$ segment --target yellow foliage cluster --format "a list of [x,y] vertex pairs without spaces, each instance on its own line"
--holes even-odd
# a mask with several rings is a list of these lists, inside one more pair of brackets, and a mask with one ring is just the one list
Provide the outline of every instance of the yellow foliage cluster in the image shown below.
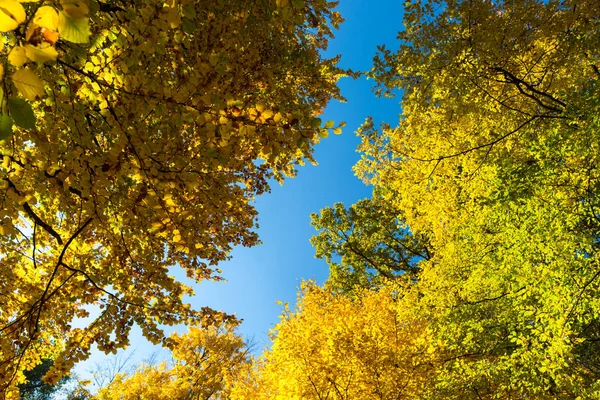
[[[399,297],[405,321],[426,323],[425,349],[409,348],[409,354],[430,368],[415,370],[414,379],[423,384],[420,391],[394,394],[434,399],[552,399],[561,398],[597,399],[600,394],[599,343],[600,310],[599,235],[600,145],[600,68],[599,3],[595,1],[428,1],[407,2],[398,51],[381,48],[370,76],[377,80],[382,96],[402,89],[402,113],[397,126],[385,124],[378,128],[369,118],[360,130],[363,157],[355,169],[358,175],[375,188],[372,198],[347,208],[340,204],[313,217],[313,224],[321,231],[315,240],[318,256],[326,259],[332,267],[331,286],[352,299],[358,293],[353,284],[385,292],[388,282],[404,280],[410,283],[391,297]],[[296,354],[288,362],[300,371],[292,381],[308,376],[319,384],[338,373],[348,377],[343,360],[307,375],[302,368],[307,362]],[[349,390],[336,392],[337,382],[328,391],[317,385],[311,396],[337,398],[397,398]],[[275,340],[271,360],[290,354],[282,343],[294,343],[284,328]],[[343,337],[340,320],[324,342]],[[328,359],[318,351],[310,360],[311,366]],[[376,308],[359,314],[366,322]],[[307,320],[306,310],[298,311]],[[395,369],[384,367],[385,374]]]
[[[600,213],[600,34],[598,1],[548,1],[428,0],[407,2],[398,51],[381,48],[371,72],[384,96],[402,88],[402,114],[397,126],[376,126],[369,118],[360,130],[362,158],[355,172],[375,189],[372,197],[346,209],[340,204],[312,217],[320,232],[313,242],[333,269],[326,287],[304,284],[295,311],[286,308],[273,334],[273,345],[251,369],[241,341],[231,331],[191,330],[188,336],[165,338],[158,324],[193,323],[207,325],[227,318],[211,311],[193,312],[180,299],[192,290],[168,276],[168,267],[176,263],[198,280],[214,277],[213,267],[236,244],[252,245],[255,213],[248,200],[267,190],[267,178],[293,175],[294,165],[311,158],[311,146],[336,127],[317,118],[327,100],[340,96],[334,84],[343,72],[335,67],[337,59],[321,60],[319,54],[340,19],[330,2],[303,0],[197,2],[176,0],[141,2],[136,8],[114,5],[94,13],[78,3],[62,3],[58,31],[61,36],[60,18],[90,18],[94,34],[88,49],[68,43],[57,59],[58,69],[37,70],[48,96],[34,105],[37,119],[32,127],[26,102],[7,99],[8,111],[22,129],[3,144],[0,282],[0,350],[4,389],[22,379],[21,370],[35,364],[50,346],[65,347],[48,379],[57,378],[89,353],[92,343],[108,353],[127,345],[130,326],[137,322],[149,339],[173,348],[174,363],[143,367],[133,376],[122,376],[98,394],[104,398],[340,399],[512,399],[599,398],[600,388]],[[20,42],[7,57],[12,66],[45,58]],[[102,306],[101,316],[84,329],[69,329],[73,319],[86,316],[90,303]],[[25,21],[19,3],[4,0],[11,10],[0,22],[14,30]],[[26,67],[11,74],[22,96],[31,99],[25,87],[34,72]],[[1,118],[0,130],[11,121]]]
[[[319,55],[341,19],[332,2],[307,0],[278,6],[275,1],[195,1],[187,0],[103,1],[71,0],[23,2],[2,0],[0,6],[1,52],[4,79],[0,99],[0,313],[0,391],[14,397],[24,369],[41,362],[45,333],[61,351],[46,379],[54,383],[77,362],[87,358],[93,345],[108,353],[128,345],[130,328],[136,323],[151,342],[171,346],[173,342],[164,336],[161,325],[217,322],[232,318],[209,309],[193,310],[183,300],[193,289],[173,279],[171,268],[180,267],[194,280],[219,279],[216,265],[225,259],[234,245],[256,245],[254,197],[269,190],[269,179],[295,175],[296,165],[312,160],[312,146],[334,126],[316,118],[331,98],[341,98],[335,82],[346,72],[336,67],[339,58],[325,59]],[[90,324],[73,330],[73,322],[89,316],[95,310]]]
[[303,284],[295,313],[286,308],[281,321],[274,330],[272,346],[256,364],[251,378],[244,381],[240,380],[233,390],[232,399],[372,399],[417,398],[423,386],[423,380],[429,367],[426,357],[418,355],[426,353],[427,345],[425,330],[426,323],[404,313],[408,299],[400,299],[396,296],[399,287],[390,286],[379,291],[359,290],[353,298],[337,294],[309,282]]
[[172,350],[172,359],[171,363],[164,362],[158,365],[140,365],[132,375],[119,374],[105,387],[101,388],[94,398],[98,400],[142,400],[203,399],[230,398],[230,389],[237,377],[249,372],[251,363],[244,342],[234,331],[235,325],[227,324],[222,326],[191,327],[187,333],[182,335],[175,334],[171,338],[175,343]]

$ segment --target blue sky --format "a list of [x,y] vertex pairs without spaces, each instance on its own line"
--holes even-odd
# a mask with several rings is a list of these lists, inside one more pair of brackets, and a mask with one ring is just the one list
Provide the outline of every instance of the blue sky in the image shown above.
[[[315,148],[315,157],[319,164],[300,167],[296,178],[287,180],[282,187],[275,182],[270,193],[256,199],[260,227],[258,231],[263,244],[253,248],[234,248],[231,260],[219,265],[227,282],[205,282],[194,285],[196,295],[191,302],[194,307],[208,306],[231,313],[244,320],[239,330],[244,337],[251,338],[258,354],[268,343],[268,332],[277,322],[282,308],[275,301],[295,303],[298,286],[303,279],[313,279],[320,283],[326,281],[328,270],[325,261],[315,259],[309,239],[316,232],[310,225],[310,214],[338,202],[349,205],[370,195],[370,189],[354,176],[351,168],[361,156],[354,150],[361,140],[353,133],[370,114],[377,123],[385,121],[395,125],[400,111],[399,99],[378,99],[371,93],[372,82],[363,78],[356,80],[346,78],[340,82],[342,93],[348,100],[345,104],[333,102],[327,108],[322,120],[346,121],[347,125],[342,135],[331,135]],[[402,1],[388,1],[346,0],[337,8],[346,20],[330,45],[327,56],[342,54],[341,67],[364,71],[370,69],[377,45],[385,44],[392,48],[396,47],[396,34],[401,29],[402,13]],[[126,352],[135,351],[134,361],[141,360],[156,350],[136,332],[132,337],[131,346]],[[104,358],[104,354],[94,354],[90,361],[77,365],[76,372],[84,376],[87,369]]]
[[[346,78],[339,83],[348,103],[332,102],[326,110],[322,120],[346,121],[347,125],[342,135],[331,135],[315,147],[315,158],[318,162],[317,166],[308,165],[299,168],[297,178],[286,180],[283,185],[273,184],[271,193],[256,199],[256,206],[259,212],[259,234],[263,244],[254,248],[238,248],[234,250],[232,260],[221,265],[226,282],[198,284],[193,304],[197,306],[207,305],[236,315],[245,320],[239,330],[243,335],[253,337],[260,349],[267,343],[267,332],[277,323],[282,307],[276,304],[277,300],[294,304],[299,284],[304,279],[314,279],[321,283],[327,279],[328,268],[325,262],[314,258],[314,250],[309,242],[315,231],[310,224],[310,214],[340,201],[348,205],[371,195],[371,189],[354,176],[352,168],[361,156],[355,151],[360,139],[353,133],[370,114],[377,122],[385,121],[395,124],[400,110],[398,99],[377,99],[370,90],[374,82],[362,78],[358,80]],[[341,67],[364,71],[370,69],[377,44],[389,43],[393,48],[401,19],[401,2],[387,2],[385,9],[380,2],[375,8],[373,2],[352,0],[340,5],[339,9],[346,20],[328,50],[327,55],[342,54]]]

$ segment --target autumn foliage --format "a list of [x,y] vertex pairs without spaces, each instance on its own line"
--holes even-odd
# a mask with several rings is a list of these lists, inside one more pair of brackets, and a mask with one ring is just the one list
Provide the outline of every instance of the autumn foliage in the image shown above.
[[257,363],[252,380],[239,382],[233,393],[233,399],[333,399],[406,398],[420,392],[428,369],[427,358],[418,355],[426,352],[428,346],[424,336],[425,323],[403,313],[404,301],[397,301],[396,288],[387,287],[379,291],[360,290],[354,298],[334,294],[330,289],[317,287],[314,283],[303,283],[296,310],[292,312],[286,305],[282,319],[274,331],[272,346]]
[[[402,113],[397,126],[385,124],[378,128],[369,118],[361,128],[363,158],[355,168],[358,175],[375,187],[373,198],[344,209],[341,204],[312,218],[320,233],[315,239],[318,256],[326,258],[332,267],[334,285],[352,296],[352,284],[388,282],[411,276],[411,287],[396,294],[401,298],[415,292],[419,293],[403,312],[427,324],[430,359],[422,353],[430,365],[423,391],[411,394],[419,398],[501,399],[518,398],[598,398],[598,301],[599,297],[598,248],[599,219],[598,210],[598,147],[599,11],[597,2],[543,1],[492,2],[488,1],[422,1],[406,3],[405,29],[399,32],[399,50],[380,48],[371,73],[382,96],[402,88]],[[424,249],[405,257],[410,249]]]
[[[150,340],[172,348],[174,359],[169,365],[145,366],[130,376],[122,376],[98,393],[100,399],[134,398],[331,399],[592,399],[600,397],[600,212],[600,96],[600,4],[596,1],[548,1],[428,0],[407,2],[397,50],[380,47],[370,73],[381,96],[402,92],[400,120],[378,126],[369,117],[359,131],[362,157],[354,172],[374,189],[372,196],[347,207],[340,203],[313,215],[315,255],[328,263],[331,275],[325,286],[303,283],[296,307],[286,307],[263,356],[251,360],[227,316],[211,310],[192,311],[181,299],[192,291],[168,275],[175,263],[197,280],[216,278],[216,266],[236,244],[253,245],[256,212],[248,201],[268,190],[268,179],[294,175],[294,166],[312,158],[312,146],[331,129],[338,134],[340,127],[317,118],[329,99],[340,98],[335,81],[346,72],[319,55],[341,18],[327,1],[307,0],[186,2],[88,3],[83,0],[31,3],[4,0],[0,15],[5,60],[1,123],[3,143],[0,281],[0,382],[7,391],[23,379],[22,371],[59,352],[48,380],[57,379],[88,354],[92,343],[107,353],[126,346],[132,324],[138,324]],[[159,324],[201,326],[182,336],[164,337]],[[70,329],[73,321],[88,314],[90,304],[100,308],[97,318],[84,329]]]
[[220,326],[198,327],[191,327],[188,332],[182,335],[175,334],[170,337],[173,341],[172,360],[163,362],[158,365],[140,365],[132,375],[119,374],[106,386],[102,388],[94,398],[98,400],[145,400],[198,399],[229,398],[234,384],[240,377],[250,372],[250,360],[249,353],[242,338],[235,334],[235,325],[225,324]]
[[[0,171],[0,305],[0,392],[14,397],[24,371],[33,367],[51,351],[61,351],[46,379],[54,383],[77,362],[87,358],[93,345],[108,353],[129,345],[128,333],[135,323],[151,342],[171,346],[160,325],[218,323],[228,317],[208,309],[193,310],[181,299],[193,290],[170,276],[175,265],[195,280],[218,279],[216,265],[227,258],[233,245],[256,245],[254,197],[269,190],[268,179],[294,175],[296,165],[312,159],[312,146],[331,130],[340,128],[316,118],[331,98],[341,98],[335,83],[344,72],[336,67],[337,59],[324,59],[319,54],[341,19],[327,1],[138,1],[134,2],[79,0],[24,2],[2,0],[0,7],[3,82],[0,99],[0,134],[3,162]],[[94,317],[85,327],[72,328],[74,322],[92,312]]]

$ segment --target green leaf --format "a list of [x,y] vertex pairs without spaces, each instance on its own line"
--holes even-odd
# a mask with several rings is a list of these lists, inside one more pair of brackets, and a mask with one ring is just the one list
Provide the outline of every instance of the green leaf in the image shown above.
[[322,122],[323,121],[319,118],[313,118],[313,120],[311,122],[311,128],[316,129],[320,127]]
[[182,8],[182,9],[184,17],[192,20],[196,17],[196,13],[195,6],[193,5],[189,5]]
[[326,129],[330,129],[334,127],[334,123],[335,124],[333,120],[330,120],[326,122],[324,126]]
[[192,33],[194,32],[196,28],[196,24],[193,20],[186,18],[185,17],[182,21],[182,30],[186,33]]
[[5,140],[9,139],[12,134],[12,120],[10,116],[5,114],[0,114],[0,140]]
[[8,106],[9,112],[16,125],[22,128],[29,129],[35,128],[36,117],[35,116],[31,106],[28,102],[22,99],[18,98],[8,98]]

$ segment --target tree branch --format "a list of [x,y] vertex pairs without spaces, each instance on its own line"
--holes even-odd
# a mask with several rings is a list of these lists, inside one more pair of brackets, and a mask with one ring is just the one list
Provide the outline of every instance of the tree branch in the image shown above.
[[[55,238],[59,245],[63,245],[62,239],[58,233],[49,225],[40,218],[33,210],[29,204],[26,202],[22,205],[26,213],[34,222],[36,224],[43,228],[45,231]],[[13,189],[18,195],[21,195],[14,184],[9,178],[5,177],[4,180],[8,183],[9,187]]]
[[[562,111],[561,109],[548,105],[542,102],[536,95],[542,96],[549,99],[563,108],[565,108],[566,104],[560,100],[549,94],[541,91],[537,89],[532,85],[518,78],[510,72],[500,67],[493,67],[492,70],[501,73],[509,81],[506,83],[513,83],[521,93],[527,97],[532,99],[539,105],[544,108],[550,111],[557,112],[557,113]],[[532,93],[526,93],[523,86],[531,92]]]

